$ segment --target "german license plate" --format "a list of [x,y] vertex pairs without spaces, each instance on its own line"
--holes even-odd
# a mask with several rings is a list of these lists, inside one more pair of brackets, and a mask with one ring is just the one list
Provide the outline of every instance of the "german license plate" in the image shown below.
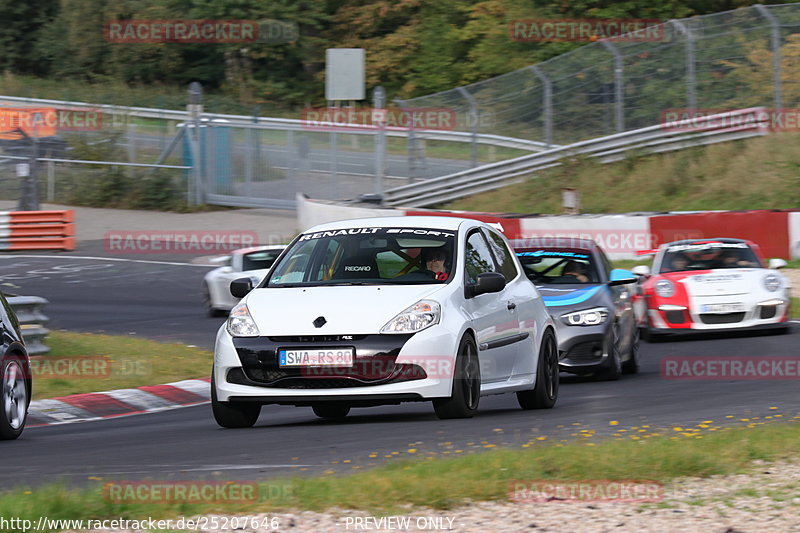
[[278,353],[279,367],[312,367],[317,366],[340,367],[352,367],[354,362],[354,348],[315,348],[311,349],[280,349]]
[[718,303],[716,304],[705,304],[701,306],[701,312],[709,314],[721,314],[741,312],[746,311],[743,303]]

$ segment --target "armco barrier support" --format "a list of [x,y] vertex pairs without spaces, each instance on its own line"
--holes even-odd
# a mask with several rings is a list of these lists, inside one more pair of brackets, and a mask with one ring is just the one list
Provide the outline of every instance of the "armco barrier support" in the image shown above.
[[14,311],[18,319],[27,350],[30,355],[40,355],[45,354],[51,350],[44,343],[44,337],[50,332],[45,326],[50,319],[43,312],[43,307],[49,302],[46,299],[34,296],[9,296],[7,299]]
[[71,209],[62,211],[0,211],[0,250],[5,251],[30,250],[74,250],[75,246],[74,213]]

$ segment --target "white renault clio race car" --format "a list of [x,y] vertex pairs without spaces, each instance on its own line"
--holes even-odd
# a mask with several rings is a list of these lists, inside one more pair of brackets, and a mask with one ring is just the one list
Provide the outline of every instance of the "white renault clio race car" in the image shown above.
[[342,418],[353,408],[413,401],[432,401],[439,418],[465,418],[474,415],[482,395],[515,392],[522,408],[552,408],[558,396],[558,355],[554,324],[535,286],[528,280],[504,236],[480,221],[446,217],[387,217],[344,221],[316,226],[297,237],[259,285],[253,289],[249,276],[230,283],[233,296],[243,297],[217,335],[212,380],[212,404],[215,420],[223,427],[250,427],[257,421],[262,404],[310,406],[320,418]]

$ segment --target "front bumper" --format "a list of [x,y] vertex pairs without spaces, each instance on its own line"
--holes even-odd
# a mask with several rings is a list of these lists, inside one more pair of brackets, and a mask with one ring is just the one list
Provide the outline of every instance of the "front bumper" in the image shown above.
[[[697,306],[688,307],[664,304],[648,309],[648,326],[651,333],[715,332],[739,330],[743,331],[786,327],[789,314],[789,301],[784,299],[773,299],[748,304],[744,311],[714,314],[700,312]],[[736,300],[736,297],[728,297],[729,300]],[[776,303],[781,300],[785,303]],[[772,305],[761,305],[767,303]]]
[[607,364],[608,358],[608,350],[606,345],[608,322],[594,326],[568,326],[557,322],[557,336],[559,340],[559,351],[560,355],[559,366],[561,371],[577,374],[593,373]]
[[[454,367],[456,349],[454,337],[442,328],[434,326],[412,335],[372,335],[332,336],[231,338],[223,326],[217,336],[214,364],[214,376],[218,401],[256,401],[262,403],[305,405],[327,401],[349,403],[355,405],[377,405],[450,396],[452,384],[450,368]],[[355,363],[352,368],[312,367],[302,369],[279,367],[277,359],[278,348],[353,347],[355,351]]]

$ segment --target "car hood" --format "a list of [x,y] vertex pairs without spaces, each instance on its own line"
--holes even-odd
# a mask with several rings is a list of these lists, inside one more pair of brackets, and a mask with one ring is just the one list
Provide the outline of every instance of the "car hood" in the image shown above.
[[[421,299],[431,297],[449,286],[427,284],[395,286],[388,285],[270,288],[255,289],[245,298],[248,308],[262,335],[274,336],[281,335],[319,335],[376,334],[392,318]],[[317,329],[312,323],[319,317],[325,317],[325,324]]]
[[765,269],[746,268],[744,269],[728,269],[710,270],[693,273],[682,272],[665,274],[664,276],[672,281],[684,284],[689,294],[693,296],[720,296],[744,294],[750,293],[761,288],[765,276],[772,271]]
[[599,284],[588,285],[584,284],[560,284],[558,285],[537,285],[537,288],[541,295],[546,306],[550,307],[573,306],[571,305],[585,304],[602,293],[602,289],[605,285]]

